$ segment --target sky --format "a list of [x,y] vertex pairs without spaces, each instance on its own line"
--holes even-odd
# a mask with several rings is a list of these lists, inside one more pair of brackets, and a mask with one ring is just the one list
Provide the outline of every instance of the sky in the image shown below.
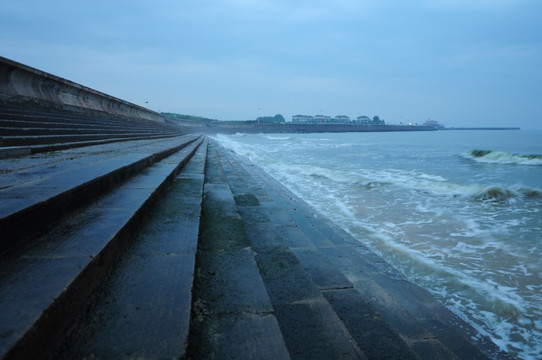
[[222,120],[248,120],[282,113],[288,122],[296,114],[317,115],[377,116],[391,124],[435,120],[447,126],[519,126],[526,129],[542,129],[542,0],[252,0],[92,0],[1,0],[0,5],[0,55],[156,111],[195,115]]

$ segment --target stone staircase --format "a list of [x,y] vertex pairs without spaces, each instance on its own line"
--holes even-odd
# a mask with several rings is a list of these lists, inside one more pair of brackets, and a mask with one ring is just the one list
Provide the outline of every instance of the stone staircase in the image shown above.
[[183,130],[172,124],[160,123],[153,121],[112,114],[101,111],[60,104],[17,96],[0,95],[0,158],[16,155],[25,155],[62,149],[121,141],[167,137],[180,135]]
[[357,241],[331,223],[314,215],[310,207],[257,167],[225,149],[209,138],[195,134],[163,138],[125,141],[40,153],[30,156],[0,160],[0,241],[0,359],[146,358],[237,359],[509,359],[507,355],[431,297],[428,293],[405,280],[400,274]]
[[109,273],[147,215],[148,210],[176,180],[179,173],[196,153],[204,157],[206,140],[198,135],[188,135],[174,138],[128,142],[74,149],[53,156],[47,153],[37,157],[3,160],[0,196],[1,263],[0,268],[0,355],[9,358],[41,358],[47,350],[69,331],[86,306],[89,298]]

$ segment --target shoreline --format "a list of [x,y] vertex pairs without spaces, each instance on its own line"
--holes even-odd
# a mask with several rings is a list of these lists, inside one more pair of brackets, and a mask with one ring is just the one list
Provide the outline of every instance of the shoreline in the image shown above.
[[[481,333],[461,318],[425,289],[409,280],[383,258],[368,248],[365,244],[354,237],[293,192],[257,164],[242,155],[231,152],[228,156],[243,165],[252,178],[257,179],[261,187],[276,201],[281,198],[282,208],[288,212],[297,229],[303,230],[310,226],[333,234],[334,240],[333,246],[327,245],[319,250],[333,253],[338,249],[350,249],[359,255],[354,262],[350,262],[347,268],[340,269],[353,284],[354,288],[364,295],[384,319],[397,331],[402,320],[394,319],[395,315],[385,314],[384,311],[394,312],[377,294],[373,293],[372,286],[366,287],[365,283],[374,281],[391,297],[387,300],[395,302],[414,318],[427,326],[426,322],[432,324],[434,333],[439,340],[443,333],[456,339],[452,341],[467,341],[489,358],[496,359],[511,359],[510,355],[494,343],[488,336]],[[358,271],[365,274],[356,280]],[[307,270],[314,264],[303,264]],[[295,212],[300,214],[295,217],[291,216]],[[377,264],[376,268],[368,270]],[[456,335],[451,335],[452,330]]]

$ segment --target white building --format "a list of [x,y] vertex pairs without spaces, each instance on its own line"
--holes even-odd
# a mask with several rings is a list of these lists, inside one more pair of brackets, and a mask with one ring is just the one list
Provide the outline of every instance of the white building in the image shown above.
[[330,116],[322,115],[315,115],[314,118],[314,122],[318,124],[322,124],[331,123],[332,118]]
[[295,115],[293,116],[292,117],[292,122],[295,123],[314,123],[314,117],[309,115]]
[[348,116],[344,115],[339,115],[335,117],[335,123],[346,124],[348,124],[350,122],[350,118]]
[[356,122],[358,123],[356,124],[367,125],[372,123],[372,121],[369,117],[365,116],[358,116]]

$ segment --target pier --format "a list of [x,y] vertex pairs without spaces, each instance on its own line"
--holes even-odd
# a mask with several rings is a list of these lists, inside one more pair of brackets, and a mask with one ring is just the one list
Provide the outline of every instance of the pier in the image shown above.
[[319,216],[313,209],[253,163],[228,150],[207,135],[171,124],[154,112],[5,59],[0,59],[0,304],[0,359],[72,359],[76,358],[207,359],[510,359],[508,355],[432,297],[428,292],[406,280],[398,271],[330,221]]

